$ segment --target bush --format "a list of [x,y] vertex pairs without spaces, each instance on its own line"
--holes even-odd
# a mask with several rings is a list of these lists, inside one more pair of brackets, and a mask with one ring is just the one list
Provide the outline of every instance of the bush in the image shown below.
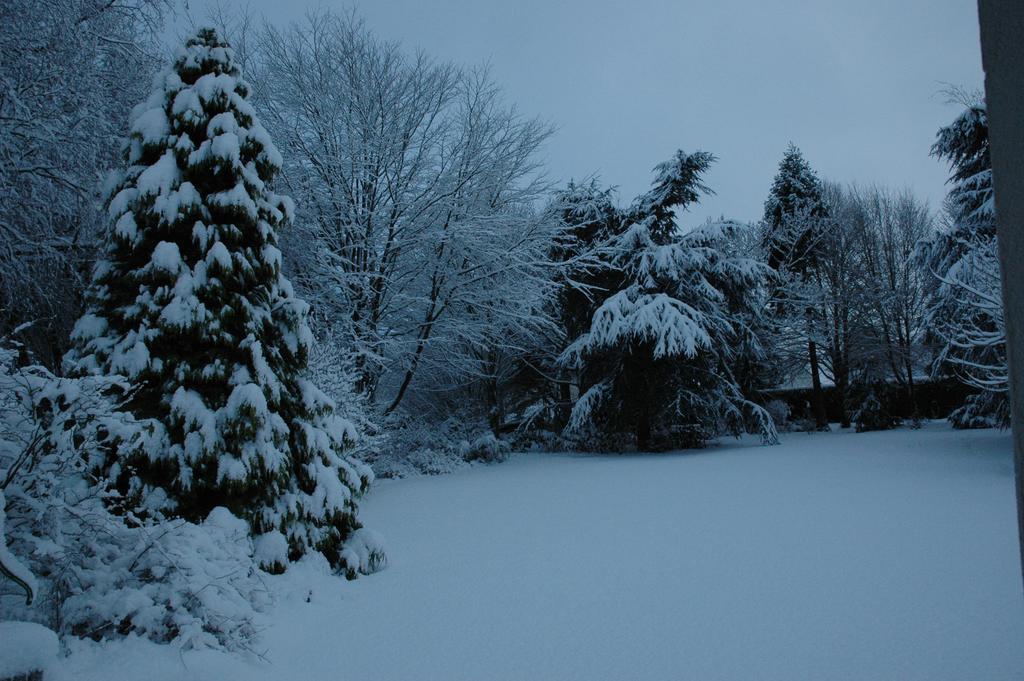
[[213,510],[201,525],[179,520],[133,528],[108,522],[108,538],[76,556],[76,571],[82,581],[73,587],[63,580],[54,581],[54,589],[65,592],[59,609],[64,632],[99,640],[133,633],[160,642],[174,641],[185,648],[247,649],[257,634],[251,616],[270,601],[254,559],[248,524],[221,507]]
[[489,463],[504,461],[510,452],[510,447],[508,443],[498,439],[492,432],[488,432],[475,438],[472,442],[462,441],[459,448],[462,458],[467,461],[481,461]]
[[705,447],[710,440],[714,438],[715,433],[700,425],[694,424],[680,425],[676,424],[665,429],[658,429],[652,436],[651,451],[666,451],[680,449],[696,449]]
[[955,429],[1001,428],[1008,428],[1010,421],[1010,410],[1009,399],[1005,393],[982,392],[970,396],[964,401],[963,405],[954,410],[947,418]]
[[13,555],[35,575],[39,595],[31,609],[22,598],[0,600],[0,618],[40,620],[61,634],[103,639],[135,634],[160,642],[174,641],[184,647],[247,648],[255,634],[251,616],[266,600],[246,523],[217,507],[202,524],[164,520],[155,512],[142,516],[123,506],[107,480],[98,476],[106,445],[113,440],[141,447],[161,447],[163,431],[153,422],[137,420],[120,410],[113,396],[131,389],[118,377],[59,378],[40,366],[16,368],[14,350],[0,347],[0,498],[6,497],[6,540]]
[[795,419],[791,419],[789,423],[789,430],[793,432],[810,433],[819,432],[819,428],[818,428],[814,418],[804,416]]
[[791,413],[789,405],[783,400],[777,398],[769,401],[764,407],[774,423],[777,430],[781,432],[786,432],[790,430],[791,426],[789,421]]
[[870,391],[855,411],[852,418],[857,432],[884,430],[891,429],[899,425],[900,421],[892,416],[877,397],[874,391]]
[[461,417],[454,417],[440,421],[404,413],[395,413],[384,422],[384,430],[387,434],[377,439],[376,448],[362,452],[363,460],[371,466],[379,478],[396,478],[421,474],[433,475],[449,473],[466,465],[459,448],[460,442],[466,439],[468,425]]
[[[915,384],[915,402],[909,401],[906,387],[891,384],[875,385],[876,395],[895,418],[912,418],[915,412],[929,419],[942,419],[948,417],[950,413],[965,402],[975,391],[957,380],[949,378],[919,380]],[[856,383],[850,387],[847,395],[840,395],[835,386],[822,386],[829,422],[841,421],[844,410],[853,413],[869,387]],[[771,396],[786,402],[791,408],[791,423],[808,411],[812,390],[806,389],[771,390]]]
[[570,451],[616,453],[636,451],[636,444],[635,437],[632,433],[613,431],[605,431],[597,428],[592,425],[588,425],[571,431],[563,430],[553,442],[554,448]]

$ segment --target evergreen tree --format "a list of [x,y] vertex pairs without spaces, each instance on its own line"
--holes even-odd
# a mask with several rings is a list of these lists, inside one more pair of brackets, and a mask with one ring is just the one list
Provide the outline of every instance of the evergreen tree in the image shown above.
[[768,198],[765,203],[764,220],[767,227],[766,236],[766,247],[769,266],[777,270],[784,267],[791,271],[805,274],[817,264],[817,245],[822,237],[817,219],[827,215],[821,182],[796,146],[790,142],[780,163]]
[[921,254],[925,267],[939,279],[929,307],[929,323],[942,343],[935,365],[937,371],[950,370],[963,382],[981,391],[952,414],[950,420],[958,427],[1009,425],[1008,380],[1003,312],[996,235],[996,219],[989,145],[987,114],[984,102],[975,96],[951,124],[939,130],[931,151],[933,155],[949,163],[951,187],[946,200],[947,227],[922,245]]
[[[564,263],[585,254],[599,254],[606,243],[622,232],[624,216],[615,204],[612,189],[602,189],[592,180],[586,184],[569,183],[566,189],[556,193],[552,208],[558,213],[557,218],[570,227],[555,250],[554,259]],[[623,274],[609,267],[596,266],[598,262],[590,261],[580,266],[571,266],[562,272],[564,281],[558,292],[557,303],[559,321],[567,337],[576,338],[587,330],[598,303],[595,298],[602,291],[616,290],[622,286]]]
[[[623,216],[615,203],[612,189],[602,189],[595,179],[585,183],[570,182],[566,188],[556,193],[549,209],[555,214],[555,218],[569,227],[553,254],[553,259],[564,264],[587,254],[597,255],[598,259],[575,266],[564,266],[560,271],[561,284],[552,302],[562,335],[561,340],[578,338],[587,331],[601,294],[622,288],[623,273],[613,267],[603,266],[599,258],[603,245],[620,232],[623,225]],[[559,427],[564,427],[569,421],[571,401],[570,383],[578,383],[577,371],[563,365],[563,375],[559,384],[558,405],[556,420]]]
[[172,66],[157,79],[150,98],[133,112],[125,169],[115,180],[108,206],[112,226],[105,256],[94,269],[89,311],[76,325],[69,369],[81,373],[124,374],[138,387],[126,397],[126,407],[138,417],[152,419],[164,428],[166,447],[142,452],[123,443],[113,449],[107,467],[120,492],[140,510],[158,509],[196,522],[222,505],[249,522],[262,566],[276,572],[309,551],[318,551],[350,576],[375,569],[384,560],[373,534],[359,528],[356,500],[373,478],[370,469],[344,454],[356,430],[333,412],[333,402],[304,377],[312,338],[306,322],[308,308],[282,274],[276,232],[290,221],[292,202],[268,188],[282,161],[247,99],[249,91],[228,44],[211,29],[201,29],[176,56]]
[[931,150],[932,155],[949,163],[951,170],[949,200],[949,209],[956,221],[956,227],[972,235],[987,238],[996,236],[995,213],[988,131],[987,111],[984,102],[974,100],[950,125],[940,129]]
[[[764,244],[768,265],[775,270],[794,275],[797,284],[813,283],[818,276],[820,253],[825,236],[827,212],[824,201],[821,182],[796,146],[790,143],[780,163],[765,205],[764,222]],[[795,312],[804,316],[807,329],[807,344],[808,362],[812,384],[812,408],[817,429],[827,429],[828,424],[821,384],[815,325],[817,315],[813,306],[807,306]],[[780,299],[775,311],[781,315],[794,312],[788,303],[786,291],[780,291],[776,297]]]
[[568,428],[572,432],[595,426],[611,432],[631,432],[640,450],[659,444],[695,445],[720,432],[741,433],[751,419],[757,422],[767,442],[775,440],[775,431],[767,412],[745,399],[732,370],[740,348],[759,347],[744,316],[756,314],[754,292],[762,286],[769,272],[765,266],[735,253],[737,224],[712,223],[680,233],[674,215],[708,191],[701,178],[715,158],[710,153],[677,154],[673,159],[656,167],[655,188],[637,199],[624,218],[624,229],[610,240],[609,268],[621,273],[619,288],[606,292],[590,319],[589,328],[570,345],[563,357],[580,372],[583,393],[574,407]]

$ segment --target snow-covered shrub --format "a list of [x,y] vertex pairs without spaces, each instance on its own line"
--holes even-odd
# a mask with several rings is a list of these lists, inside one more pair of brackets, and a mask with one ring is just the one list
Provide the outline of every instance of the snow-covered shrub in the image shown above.
[[177,519],[134,528],[107,523],[113,534],[107,542],[93,544],[90,551],[82,555],[83,563],[74,567],[82,583],[63,599],[59,613],[65,630],[74,635],[99,639],[132,633],[158,641],[171,641],[188,648],[223,647],[235,649],[248,647],[256,633],[251,617],[269,601],[254,559],[247,524],[222,507],[213,509],[204,523],[196,524]]
[[910,417],[909,421],[909,425],[912,430],[918,430],[922,428],[924,423],[924,420],[920,413],[918,409],[915,408]]
[[783,400],[779,399],[772,399],[763,406],[770,416],[777,430],[783,432],[790,430],[791,426],[790,422],[791,410],[789,404]]
[[59,641],[55,633],[47,628],[35,623],[19,621],[12,622],[0,622],[0,681],[42,681],[48,669],[57,659],[59,652]]
[[816,432],[820,430],[817,425],[814,419],[806,416],[801,417],[790,420],[790,430],[794,432],[811,433]]
[[373,469],[376,475],[382,478],[398,478],[420,474],[434,475],[449,473],[467,465],[459,450],[459,443],[466,439],[475,423],[465,419],[459,414],[440,421],[405,412],[392,414],[384,420],[382,430],[387,434],[376,442],[372,451],[362,453],[363,458]]
[[959,429],[1000,428],[1008,428],[1010,421],[1010,406],[1007,393],[983,391],[968,397],[962,405],[949,414],[948,419],[954,428]]
[[[409,412],[393,413],[383,419],[381,429],[385,434],[376,440],[372,449],[363,454],[364,460],[372,466],[376,475],[382,478],[395,478],[424,474],[431,475],[446,474],[464,467],[471,461],[502,462],[513,448],[512,442],[497,437],[488,430],[485,416],[469,410],[459,410],[447,418],[435,419],[421,414],[417,415]],[[525,448],[533,434],[524,433],[515,442],[515,449]]]
[[62,634],[102,639],[136,633],[158,641],[175,640],[180,646],[241,648],[247,646],[254,633],[251,617],[265,599],[246,524],[221,507],[200,524],[164,519],[153,513],[144,520],[126,508],[103,474],[107,444],[113,440],[146,448],[163,446],[162,428],[154,422],[138,420],[122,410],[114,396],[132,390],[120,377],[60,378],[39,366],[16,367],[16,351],[4,347],[0,351],[0,500],[5,500],[6,538],[11,553],[35,576],[37,597],[30,608],[22,598],[0,598],[0,616],[41,621]]
[[899,425],[900,421],[892,416],[872,389],[867,395],[855,411],[852,418],[857,432],[864,432],[891,429]]
[[387,563],[385,545],[383,538],[378,532],[364,528],[359,528],[353,532],[349,539],[344,545],[342,557],[347,568],[346,576],[350,579],[355,579],[356,573],[369,574],[379,571],[385,567]]
[[588,424],[584,427],[565,431],[561,435],[561,440],[565,445],[564,449],[589,452],[631,452],[637,450],[636,437],[631,433],[614,430],[608,431]]
[[509,446],[511,451],[560,452],[572,448],[562,429],[563,423],[559,405],[554,399],[546,398],[527,405],[522,411],[517,426],[509,433],[502,438]]
[[561,452],[572,448],[571,444],[567,441],[563,433],[539,428],[514,432],[508,441],[512,451],[533,452]]
[[399,478],[418,475],[440,475],[453,472],[464,466],[465,462],[454,449],[429,447],[415,448],[403,452],[386,444],[384,453],[373,461],[372,466],[376,475],[382,478]]
[[714,438],[719,432],[699,423],[691,424],[677,424],[664,429],[656,429],[652,438],[653,445],[651,446],[652,451],[682,449],[704,448],[710,440]]
[[31,605],[35,599],[38,589],[38,584],[33,573],[8,549],[5,530],[6,518],[6,500],[2,489],[0,489],[0,576],[12,581],[25,592],[26,600],[26,605]]
[[463,440],[459,446],[460,454],[465,461],[501,462],[505,460],[510,452],[510,445],[503,440],[499,439],[491,432],[487,432],[470,441]]

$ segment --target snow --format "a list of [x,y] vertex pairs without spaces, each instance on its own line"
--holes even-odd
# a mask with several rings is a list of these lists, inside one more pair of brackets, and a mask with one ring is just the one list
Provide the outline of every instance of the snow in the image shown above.
[[137,376],[150,365],[150,354],[147,346],[135,331],[128,334],[124,341],[117,344],[111,354],[110,361],[110,370],[115,373],[119,373],[131,377]]
[[117,221],[114,226],[114,233],[118,236],[130,242],[134,242],[138,231],[134,216],[131,212],[125,212]]
[[239,138],[237,132],[231,131],[219,135],[212,139],[210,143],[211,154],[218,159],[230,162],[240,163],[240,155]]
[[662,293],[652,294],[641,294],[635,287],[613,294],[595,311],[588,341],[594,346],[615,346],[625,337],[647,340],[654,342],[653,355],[655,359],[674,356],[694,357],[700,349],[710,348],[712,339],[704,327],[707,323],[706,316],[686,303]]
[[199,459],[203,453],[213,451],[220,441],[217,431],[216,414],[208,408],[202,397],[198,392],[179,386],[173,395],[171,402],[171,412],[176,418],[181,420],[182,425],[188,432],[185,449],[187,460],[191,462]]
[[[193,295],[188,290],[194,286],[193,277],[186,275],[179,278],[175,285],[175,295],[167,305],[161,310],[160,320],[169,327],[186,328],[206,319],[207,311],[204,305]],[[186,295],[180,295],[179,291],[186,293]]]
[[[240,163],[240,157],[239,134],[233,130],[229,131],[218,134],[200,145],[199,149],[192,153],[189,159],[189,165],[195,165],[207,162],[211,157],[220,163],[235,164]],[[224,116],[231,116],[233,121],[233,115],[229,113],[215,115],[208,127],[211,131],[218,128],[218,119],[223,119]]]
[[276,565],[274,564],[286,565],[288,549],[286,537],[279,531],[273,530],[257,537],[254,542],[254,556],[258,564],[263,565]]
[[377,571],[381,566],[375,565],[374,561],[384,561],[386,553],[385,543],[381,534],[365,528],[360,528],[354,532],[344,546],[342,551],[345,556],[345,564],[359,566],[359,571],[365,574]]
[[388,569],[350,583],[327,573],[322,560],[309,559],[281,576],[265,578],[275,601],[256,624],[264,633],[256,647],[264,659],[208,650],[184,651],[134,638],[104,645],[77,640],[50,680],[132,679],[143,668],[150,681],[271,679],[458,680],[748,679],[790,681],[794,679],[1006,680],[1019,678],[1024,664],[1024,618],[1015,519],[1010,435],[996,431],[953,431],[946,424],[928,423],[924,429],[866,433],[789,434],[779,447],[757,447],[752,439],[673,454],[604,456],[520,454],[501,465],[469,467],[450,475],[382,482],[362,503],[361,518],[388,538]]
[[[164,524],[158,529],[142,527],[123,535],[121,553],[102,566],[89,565],[83,576],[89,581],[88,589],[70,596],[61,610],[83,631],[100,631],[114,623],[130,623],[134,634],[158,639],[171,625],[177,635],[175,650],[194,650],[232,646],[240,650],[253,639],[252,616],[267,605],[262,575],[248,569],[252,562],[253,548],[246,521],[236,518],[226,508],[214,508],[202,524],[175,521]],[[121,673],[137,680],[138,666]]]
[[9,621],[11,622],[0,622],[0,679],[6,679],[36,671],[47,671],[58,656],[59,646],[57,635],[52,631],[37,623]]
[[251,219],[255,221],[259,218],[258,208],[246,189],[243,183],[239,182],[232,189],[224,191],[208,194],[207,199],[208,205],[226,208],[235,208],[244,213]]
[[108,212],[111,217],[116,219],[129,209],[132,202],[138,197],[139,193],[137,188],[128,186],[119,191],[113,190],[117,192],[112,198],[108,207]]
[[[254,122],[252,126],[246,131],[246,137],[259,147],[262,147],[262,159],[267,163],[274,168],[280,168],[283,164],[283,158],[273,143],[266,129],[258,122]],[[289,208],[293,208],[290,198],[288,200]]]
[[151,258],[151,263],[154,268],[171,273],[177,273],[182,265],[182,261],[179,247],[174,242],[160,241],[155,245]]
[[239,126],[236,118],[233,112],[226,111],[212,116],[207,126],[207,137],[213,138],[222,133],[230,133],[230,137],[234,137],[234,141],[228,143],[232,146],[237,149],[237,135],[239,131]]
[[178,189],[169,191],[166,195],[161,195],[154,201],[153,210],[161,214],[163,222],[169,225],[175,224],[185,210],[201,208],[202,204],[201,197],[191,182],[183,182]]
[[76,323],[72,335],[72,339],[92,339],[102,335],[107,330],[107,321],[103,318],[93,314],[84,314]]
[[[156,195],[167,195],[180,179],[180,172],[173,151],[168,150],[154,164],[147,167],[140,173],[136,181],[136,186],[141,196]],[[115,210],[112,203],[111,210]]]
[[136,117],[132,124],[132,132],[138,134],[144,143],[156,145],[163,141],[166,136],[170,134],[170,129],[166,115],[162,107],[154,107],[146,110]]
[[[35,577],[30,570],[23,565],[10,551],[7,546],[5,530],[6,518],[5,512],[6,506],[5,496],[2,488],[0,488],[0,576],[15,582],[27,591],[26,598],[30,605],[38,591],[38,587]],[[7,676],[0,672],[0,678]],[[4,656],[0,656],[1,661]]]

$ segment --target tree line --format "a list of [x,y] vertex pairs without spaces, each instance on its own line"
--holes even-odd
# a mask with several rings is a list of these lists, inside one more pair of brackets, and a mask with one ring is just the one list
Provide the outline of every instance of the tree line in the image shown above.
[[[68,633],[175,635],[185,621],[221,646],[247,639],[244,617],[228,625],[202,593],[175,600],[165,590],[194,588],[176,567],[141,559],[171,531],[196,545],[202,571],[223,558],[224,542],[199,540],[244,528],[240,555],[275,573],[308,555],[353,578],[387,562],[381,539],[358,522],[358,500],[375,475],[395,457],[441,449],[461,458],[499,458],[512,447],[643,450],[701,446],[717,436],[755,433],[772,445],[782,429],[828,429],[827,383],[843,426],[871,429],[895,426],[891,394],[901,394],[915,422],[929,412],[920,395],[921,383],[951,377],[973,390],[951,419],[965,428],[1006,421],[1005,344],[994,247],[994,214],[984,102],[965,98],[965,111],[939,133],[931,153],[951,166],[950,197],[936,212],[906,190],[822,182],[795,145],[786,148],[756,224],[722,219],[687,225],[686,210],[712,191],[705,178],[716,157],[707,151],[674,151],[653,169],[651,188],[625,205],[594,177],[560,187],[545,179],[539,153],[553,128],[507,104],[486,70],[462,68],[378,39],[355,14],[318,10],[283,29],[242,14],[220,13],[162,64],[156,40],[165,6],[154,0],[6,3],[0,100],[0,277],[3,393],[0,507],[8,518],[2,564],[34,596],[39,589]],[[144,609],[110,591],[109,573],[147,594]],[[244,579],[223,588],[241,600],[256,598]],[[806,382],[807,406],[779,399]]]

